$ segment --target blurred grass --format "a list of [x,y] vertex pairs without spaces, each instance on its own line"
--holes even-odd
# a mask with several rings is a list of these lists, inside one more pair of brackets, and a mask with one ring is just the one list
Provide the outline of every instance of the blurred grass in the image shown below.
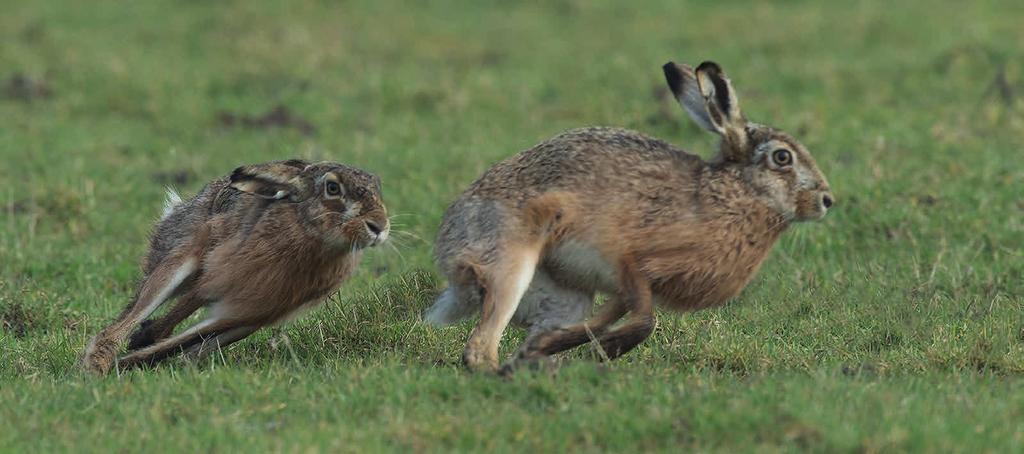
[[[1024,125],[1024,4],[1009,2],[639,2],[277,2],[49,2],[4,4],[0,22],[0,361],[0,446],[4,451],[107,450],[389,450],[825,450],[1020,451],[1024,443],[1022,374],[1024,370],[1024,169],[1019,162]],[[661,314],[655,336],[618,363],[597,366],[584,348],[557,376],[523,374],[510,382],[463,373],[456,365],[469,325],[434,330],[415,320],[442,284],[430,262],[430,244],[445,205],[489,165],[567,128],[603,124],[635,128],[707,156],[714,139],[694,128],[664,92],[659,66],[669,59],[691,63],[714,58],[730,73],[748,117],[789,130],[810,147],[834,188],[840,205],[823,222],[791,228],[753,284],[731,306],[693,314]],[[166,184],[188,193],[240,164],[290,157],[339,160],[380,174],[387,202],[406,236],[397,235],[400,254],[382,248],[369,255],[356,277],[322,308],[280,330],[259,334],[198,366],[176,364],[103,380],[80,376],[72,365],[83,344],[130,298],[140,258]],[[222,114],[258,117],[280,106],[313,126],[310,135],[291,127],[251,128],[224,125]]]

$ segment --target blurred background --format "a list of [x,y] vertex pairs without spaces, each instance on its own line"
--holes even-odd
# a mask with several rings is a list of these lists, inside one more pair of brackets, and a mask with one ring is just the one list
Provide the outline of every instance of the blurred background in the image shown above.
[[[179,408],[200,408],[227,388],[275,389],[300,404],[259,413],[277,402],[239,389],[215,414],[200,412],[193,424],[169,430],[197,449],[231,443],[306,441],[358,440],[380,448],[604,448],[688,446],[942,449],[966,443],[1002,450],[1022,444],[1020,372],[1024,372],[1024,169],[1021,165],[1024,111],[1024,1],[939,2],[481,1],[398,2],[385,1],[2,2],[0,18],[0,371],[0,419],[21,419],[0,445],[27,446],[34,430],[50,434],[53,449],[90,438],[136,448],[154,435],[130,436],[128,429],[164,422]],[[839,204],[823,222],[791,228],[749,290],[729,307],[690,315],[662,314],[659,332],[605,376],[585,361],[558,380],[507,385],[460,373],[456,363],[469,326],[434,331],[415,321],[442,283],[431,263],[431,244],[445,206],[490,165],[566,129],[598,124],[632,128],[709,157],[715,138],[695,127],[669,95],[659,66],[670,60],[691,64],[714,59],[729,73],[748,118],[787,130],[808,146],[832,184]],[[239,165],[292,157],[341,161],[381,175],[387,207],[397,216],[394,246],[369,253],[356,277],[323,309],[287,328],[288,350],[271,334],[256,336],[226,353],[220,369],[165,369],[131,375],[145,403],[124,404],[122,385],[77,377],[71,365],[89,335],[117,313],[132,293],[148,234],[169,185],[188,195]],[[316,404],[331,403],[314,417],[341,423],[355,414],[376,425],[366,436],[349,429],[298,427]],[[73,425],[67,412],[94,406],[137,419],[132,423]],[[380,397],[350,406],[333,386],[340,376],[375,389]],[[250,438],[246,423],[254,417],[282,431]],[[472,416],[473,401],[504,417],[482,423]],[[560,406],[593,415],[571,424],[557,415]],[[453,382],[469,388],[467,402],[448,402]],[[550,394],[551,406],[531,407],[534,387]],[[872,373],[869,383],[843,381],[850,371]],[[781,391],[804,396],[784,412]],[[732,420],[716,414],[726,403],[742,410]],[[528,390],[494,402],[504,386]],[[428,395],[421,404],[395,397],[417,392]],[[906,406],[886,404],[909,394],[919,398]],[[660,406],[648,407],[643,396],[660,395]],[[308,391],[274,387],[292,380]],[[821,407],[851,397],[864,403]],[[627,390],[606,383],[640,383]],[[729,426],[751,429],[732,437]]]

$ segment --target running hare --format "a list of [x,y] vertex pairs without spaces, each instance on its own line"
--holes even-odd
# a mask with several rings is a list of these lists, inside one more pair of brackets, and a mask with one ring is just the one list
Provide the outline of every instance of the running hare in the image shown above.
[[[509,321],[528,329],[528,338],[505,370],[511,370],[519,362],[532,362],[595,339],[610,359],[628,352],[650,335],[655,326],[654,304],[684,312],[719,305],[737,295],[756,273],[778,237],[793,222],[822,218],[834,201],[827,182],[806,148],[784,132],[745,120],[729,80],[717,64],[705,61],[695,69],[671,62],[662,67],[673,94],[697,124],[721,137],[718,155],[710,163],[665,142],[629,130],[605,128],[572,129],[494,166],[475,182],[446,210],[435,249],[437,263],[450,283],[424,317],[434,324],[449,324],[481,310],[481,318],[469,339],[462,359],[471,369],[497,369],[499,340]],[[596,291],[611,296],[588,321]],[[628,312],[625,322],[613,327]]]
[[[385,241],[389,232],[389,222],[380,195],[380,180],[374,175],[342,164],[293,160],[238,167],[232,174],[209,183],[192,199],[184,202],[170,190],[163,216],[155,227],[135,297],[115,321],[91,340],[81,360],[82,368],[103,375],[116,365],[123,368],[141,364],[152,364],[182,351],[196,357],[244,338],[261,328],[284,320],[317,303],[340,286],[358,264],[362,249]],[[208,317],[174,336],[173,329],[197,309],[210,305]],[[143,322],[163,303],[174,296],[178,301],[163,317]],[[116,359],[122,343],[134,328],[139,327],[129,341],[129,354]]]

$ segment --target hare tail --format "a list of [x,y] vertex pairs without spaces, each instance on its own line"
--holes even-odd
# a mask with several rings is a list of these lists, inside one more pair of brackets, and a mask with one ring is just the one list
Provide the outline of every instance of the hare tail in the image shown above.
[[452,324],[466,318],[472,314],[474,308],[472,302],[459,299],[453,287],[447,287],[439,296],[431,307],[424,313],[424,320],[436,326],[440,326]]

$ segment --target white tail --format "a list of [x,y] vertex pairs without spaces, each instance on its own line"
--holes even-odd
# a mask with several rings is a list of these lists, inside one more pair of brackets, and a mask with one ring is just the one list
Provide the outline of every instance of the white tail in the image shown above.
[[434,304],[424,313],[424,320],[436,326],[443,326],[455,323],[471,315],[473,311],[473,307],[457,298],[452,287],[447,287],[438,297]]

